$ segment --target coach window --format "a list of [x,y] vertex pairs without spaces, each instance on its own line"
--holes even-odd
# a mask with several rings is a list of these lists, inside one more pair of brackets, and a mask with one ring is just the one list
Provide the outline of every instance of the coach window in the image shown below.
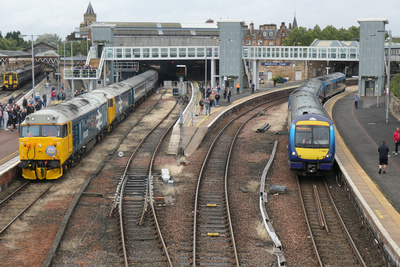
[[108,99],[108,106],[109,108],[113,107],[113,100],[112,99]]

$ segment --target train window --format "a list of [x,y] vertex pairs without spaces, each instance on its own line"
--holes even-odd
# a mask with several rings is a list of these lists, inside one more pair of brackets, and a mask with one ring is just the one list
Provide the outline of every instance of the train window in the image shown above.
[[66,124],[62,126],[62,137],[66,137],[68,134],[68,128],[67,124]]
[[113,107],[113,100],[112,99],[108,99],[108,106],[109,108]]
[[42,130],[41,136],[48,137],[46,136],[53,137],[60,137],[61,135],[61,127],[56,125],[43,125],[41,130]]
[[20,136],[23,137],[32,137],[39,136],[39,126],[23,126],[21,127]]
[[329,148],[329,137],[330,139],[329,130],[329,126],[307,125],[296,126],[295,137],[295,147],[314,148]]

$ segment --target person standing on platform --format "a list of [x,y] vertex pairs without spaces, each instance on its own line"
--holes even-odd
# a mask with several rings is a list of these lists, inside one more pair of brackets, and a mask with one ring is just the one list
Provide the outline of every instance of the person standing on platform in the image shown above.
[[215,96],[213,92],[211,92],[210,97],[210,107],[214,107],[213,106],[215,107]]
[[239,81],[236,85],[237,93],[238,95],[240,92],[240,85]]
[[252,82],[251,89],[251,94],[254,94],[255,86],[254,82],[253,84]]
[[395,155],[399,154],[398,153],[398,147],[400,144],[400,128],[398,127],[395,131],[393,135],[393,139],[395,143]]
[[227,89],[225,87],[223,93],[224,102],[226,102],[227,93]]
[[378,149],[379,155],[379,172],[377,173],[381,174],[383,168],[383,174],[386,174],[386,167],[388,164],[388,158],[389,148],[385,145],[385,141],[382,141],[382,143],[379,147]]
[[275,79],[277,78],[273,78],[273,84],[275,88],[276,86],[277,80]]
[[199,115],[203,115],[204,103],[204,101],[202,97],[199,102],[200,109],[199,114]]
[[230,89],[228,87],[227,96],[227,102],[230,103],[231,93]]
[[357,92],[353,98],[356,110],[357,108],[358,110],[358,103],[360,99],[359,94],[358,96]]
[[211,115],[211,107],[210,107],[211,105],[209,97],[207,97],[205,102],[206,114],[204,115],[208,116],[206,115]]
[[219,106],[220,95],[218,91],[215,96],[216,106]]

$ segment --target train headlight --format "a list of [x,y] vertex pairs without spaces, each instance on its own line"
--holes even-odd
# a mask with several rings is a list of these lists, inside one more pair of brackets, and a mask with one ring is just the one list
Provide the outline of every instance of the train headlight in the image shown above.
[[297,156],[296,152],[294,150],[292,153],[293,156]]
[[328,158],[332,157],[332,154],[330,153],[329,152],[326,156],[326,158]]

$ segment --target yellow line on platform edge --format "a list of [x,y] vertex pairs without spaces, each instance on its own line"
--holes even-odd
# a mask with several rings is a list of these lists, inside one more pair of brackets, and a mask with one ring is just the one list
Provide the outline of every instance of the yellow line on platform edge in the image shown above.
[[[400,214],[395,210],[393,206],[386,198],[380,190],[377,185],[368,175],[361,167],[350,150],[348,148],[338,130],[335,126],[335,140],[342,146],[343,152],[351,163],[361,178],[384,208],[389,215],[393,218],[395,223],[400,227]],[[355,88],[350,89],[345,93],[341,94],[333,99],[327,110],[328,113],[333,121],[332,115],[333,105],[340,99],[346,96],[351,93],[358,91],[358,86],[354,86]],[[380,218],[384,218],[380,210],[376,209],[374,211],[376,215]]]

